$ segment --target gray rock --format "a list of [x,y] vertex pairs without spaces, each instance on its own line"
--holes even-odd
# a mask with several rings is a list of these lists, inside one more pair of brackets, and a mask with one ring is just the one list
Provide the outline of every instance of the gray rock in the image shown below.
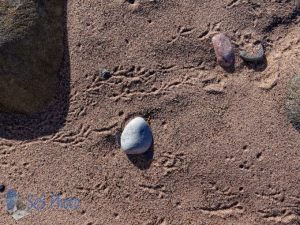
[[121,135],[121,147],[123,151],[127,154],[141,154],[147,151],[151,147],[153,140],[151,129],[148,124],[144,119],[140,117],[135,117],[137,118],[132,119],[125,127]]
[[288,87],[286,102],[286,106],[287,110],[288,118],[295,128],[300,131],[300,75],[295,75],[291,80]]
[[63,56],[63,43],[64,1],[60,0],[1,0],[0,3],[0,111],[13,112],[30,113],[38,111],[48,102],[54,97],[56,90],[58,73]]

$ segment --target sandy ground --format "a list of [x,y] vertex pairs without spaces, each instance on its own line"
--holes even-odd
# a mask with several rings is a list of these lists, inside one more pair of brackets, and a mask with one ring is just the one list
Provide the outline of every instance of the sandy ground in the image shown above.
[[[285,100],[288,82],[294,73],[300,73],[300,46],[299,1],[287,0],[249,1],[235,0],[168,0],[71,0],[66,5],[66,24],[65,55],[60,74],[60,88],[55,100],[44,112],[29,117],[21,116],[1,115],[0,150],[1,182],[17,191],[25,204],[32,193],[34,197],[30,203],[36,203],[29,215],[16,222],[5,210],[5,192],[1,194],[1,207],[0,224],[49,225],[110,225],[263,225],[300,224],[300,168],[299,157],[300,133],[289,122],[286,115]],[[247,65],[237,57],[235,71],[228,73],[217,65],[211,41],[213,34],[223,31],[231,37],[237,53],[239,49],[251,50],[251,45],[263,40],[267,43],[265,64],[259,66]],[[127,157],[120,149],[118,142],[120,132],[128,120],[137,115],[144,116],[151,126],[154,134],[153,160],[147,160],[142,157]],[[67,209],[58,204],[50,208],[53,195],[61,194],[62,199],[75,198],[80,200],[80,207]],[[113,72],[113,77],[104,81],[99,78],[100,69],[107,69]]]

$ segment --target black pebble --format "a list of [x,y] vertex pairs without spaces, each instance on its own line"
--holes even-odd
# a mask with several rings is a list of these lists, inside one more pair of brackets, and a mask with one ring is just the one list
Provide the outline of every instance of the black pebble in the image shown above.
[[100,75],[101,79],[105,80],[109,79],[112,75],[109,71],[104,69],[105,70],[101,70],[100,73]]
[[2,184],[0,184],[0,193],[4,192],[5,188],[6,187]]

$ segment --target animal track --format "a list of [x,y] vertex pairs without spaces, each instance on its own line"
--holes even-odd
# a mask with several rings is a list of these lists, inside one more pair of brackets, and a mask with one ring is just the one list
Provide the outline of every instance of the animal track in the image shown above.
[[166,42],[169,44],[171,44],[178,40],[179,38],[183,38],[193,33],[194,32],[194,28],[187,28],[183,26],[179,26],[181,27],[178,27],[177,31],[177,35],[172,37],[172,39]]
[[161,167],[162,167],[164,171],[164,175],[170,174],[171,173],[175,171],[178,171],[183,169],[187,169],[187,165],[188,165],[187,159],[185,155],[181,153],[177,154],[168,153],[164,153],[160,158],[156,166]]
[[262,72],[261,78],[259,76],[255,82],[258,87],[264,90],[269,90],[276,86],[279,81],[282,74],[286,73],[290,74],[297,73],[300,69],[298,62],[300,58],[298,53],[300,49],[300,41],[298,33],[300,32],[300,28],[295,28],[289,33],[287,37],[275,44],[277,48],[270,53],[268,57],[268,66],[266,70]]
[[258,210],[258,213],[263,219],[274,223],[287,224],[299,221],[300,217],[300,196],[295,196],[286,194],[285,191],[279,189],[270,185],[269,184],[267,189],[261,192],[255,192],[256,196],[264,201],[268,206]]
[[275,189],[270,186],[269,186],[267,190],[259,193],[259,192],[254,193],[260,198],[266,199],[277,202],[282,202],[282,201],[284,198],[284,193],[282,191]]
[[166,219],[164,218],[156,218],[150,221],[146,221],[148,222],[143,223],[143,225],[166,225],[168,224]]
[[279,75],[276,73],[271,73],[262,80],[261,81],[260,83],[257,83],[257,86],[262,89],[265,90],[269,90],[273,88],[275,85],[276,87],[277,81],[278,83]]
[[261,6],[257,3],[251,2],[251,7],[249,11],[250,14],[254,16],[253,25],[253,27],[256,27],[259,22],[259,18],[261,18],[263,14],[263,12]]
[[78,192],[85,196],[87,196],[89,195],[93,197],[98,197],[104,195],[109,195],[111,194],[111,190],[110,185],[106,176],[104,176],[104,179],[99,183],[97,183],[93,186],[85,185],[87,186],[80,186],[80,185],[75,187]]
[[0,141],[0,155],[7,155],[13,152],[16,148],[16,146],[9,142],[4,141]]
[[227,4],[225,8],[229,9],[241,4],[245,2],[246,1],[240,0],[231,0],[233,1],[229,1],[231,2]]
[[140,188],[142,188],[142,190],[151,193],[149,194],[154,194],[159,198],[163,198],[167,197],[166,190],[165,191],[165,186],[161,185],[148,185],[140,184]]
[[210,39],[211,37],[212,36],[220,31],[221,23],[222,22],[219,22],[214,24],[208,23],[207,28],[206,30],[201,33],[198,37],[200,40]]
[[292,211],[282,208],[283,209],[269,209],[259,210],[258,212],[261,217],[266,220],[274,223],[287,224],[291,223],[295,224],[295,222],[298,222],[300,217],[299,216],[297,213],[295,213]]
[[200,207],[199,210],[203,212],[212,216],[216,216],[224,218],[225,217],[229,215],[229,216],[241,214],[244,212],[244,208],[241,206],[239,202],[233,202],[231,203],[227,203],[219,204],[218,206],[210,207]]
[[97,128],[92,130],[92,131],[102,134],[102,133],[106,133],[111,134],[113,129],[116,127],[117,127],[118,123],[119,122],[117,122],[113,123],[114,124],[108,126],[108,127]]
[[115,68],[112,78],[107,81],[102,81],[98,78],[95,78],[90,86],[86,91],[88,96],[93,96],[99,94],[100,90],[107,89],[110,87],[111,93],[108,92],[107,96],[111,99],[115,101],[121,100],[129,100],[133,97],[137,97],[137,96],[141,98],[145,96],[166,94],[172,92],[172,89],[179,87],[183,85],[187,86],[196,84],[189,82],[190,77],[186,75],[180,76],[175,80],[163,81],[160,75],[163,74],[168,74],[181,71],[183,72],[187,69],[178,69],[176,65],[165,66],[159,65],[153,69],[148,69],[136,66],[132,66],[127,68],[123,68],[122,66]]
[[67,132],[66,131],[60,132],[54,135],[50,140],[50,141],[58,143],[62,145],[63,146],[71,145],[74,146],[79,146],[84,142],[86,141],[88,137],[91,132],[91,129],[89,125],[86,125],[80,124],[78,128],[75,130],[74,130]]
[[[243,205],[240,201],[241,196],[243,192],[243,189],[234,187],[219,185],[213,181],[209,182],[201,185],[206,185],[201,189],[202,195],[198,200],[197,194],[193,194],[185,196],[182,205],[181,203],[181,208],[184,208],[185,210],[201,212],[201,213],[206,214],[210,216],[223,218],[240,216],[244,213],[245,209]],[[199,193],[199,187],[195,187],[187,191],[189,193]]]
[[203,89],[207,92],[213,94],[221,94],[225,92],[226,85],[224,81],[222,81],[222,82],[214,84],[210,84],[205,86],[204,87]]

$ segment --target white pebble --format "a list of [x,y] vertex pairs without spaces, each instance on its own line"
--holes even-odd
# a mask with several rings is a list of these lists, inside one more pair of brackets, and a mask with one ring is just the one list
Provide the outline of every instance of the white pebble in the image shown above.
[[121,149],[127,154],[141,154],[147,151],[151,147],[153,140],[151,129],[148,124],[144,119],[140,117],[135,117],[137,118],[132,119],[125,127],[121,135]]

